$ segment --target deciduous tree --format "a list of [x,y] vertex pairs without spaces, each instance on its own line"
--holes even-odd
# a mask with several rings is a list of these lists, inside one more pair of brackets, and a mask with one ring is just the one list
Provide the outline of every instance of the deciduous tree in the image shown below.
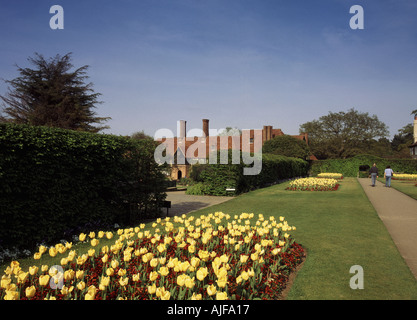
[[351,109],[346,112],[341,111],[336,113],[331,112],[327,115],[323,116],[316,120],[305,123],[300,126],[300,132],[308,132],[309,136],[309,145],[312,152],[318,159],[335,158],[346,158],[363,153],[372,153],[372,148],[377,141],[388,136],[388,128],[384,123],[380,121],[376,115],[371,116],[367,113],[362,113],[354,109]]

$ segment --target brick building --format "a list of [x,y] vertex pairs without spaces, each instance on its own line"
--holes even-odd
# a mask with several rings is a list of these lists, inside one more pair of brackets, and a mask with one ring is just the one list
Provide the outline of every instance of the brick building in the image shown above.
[[[262,152],[262,145],[267,141],[277,136],[283,136],[284,134],[281,129],[275,129],[269,125],[257,130],[244,130],[240,136],[209,136],[209,119],[202,119],[202,128],[200,136],[186,137],[186,120],[179,120],[179,133],[178,137],[170,138],[165,138],[161,140],[161,144],[171,145],[171,149],[167,148],[166,150],[173,150],[174,155],[171,155],[174,160],[171,164],[171,180],[180,180],[181,178],[188,177],[190,173],[191,165],[187,160],[191,160],[195,162],[199,161],[200,163],[205,162],[210,153],[226,149],[231,150],[248,151],[252,153]],[[304,133],[299,135],[293,135],[293,137],[305,141],[308,145],[308,134]],[[262,143],[256,143],[261,140]],[[262,134],[262,139],[259,138]]]

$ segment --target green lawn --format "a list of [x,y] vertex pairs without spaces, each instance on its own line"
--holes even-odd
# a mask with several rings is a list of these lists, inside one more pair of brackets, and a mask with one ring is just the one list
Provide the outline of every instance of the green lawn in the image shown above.
[[[244,194],[224,203],[192,213],[196,216],[218,211],[230,214],[239,214],[243,212],[276,216],[284,216],[290,225],[296,226],[297,230],[291,232],[297,242],[306,248],[307,258],[302,269],[298,273],[287,299],[324,299],[328,300],[349,299],[417,299],[417,282],[399,253],[386,229],[355,178],[344,178],[338,191],[317,192],[289,191],[285,190],[288,182]],[[352,265],[361,265],[364,271],[364,289],[351,289],[349,284],[352,276],[349,272]],[[25,267],[35,264],[54,264],[60,260],[50,258],[46,253],[40,262],[25,258],[20,264]],[[85,243],[74,247],[85,252],[89,246]],[[98,247],[115,242],[102,239]]]
[[[417,200],[417,181],[394,180],[393,180],[391,180],[391,186],[399,191],[404,193]],[[385,179],[383,178],[379,178],[378,180],[385,184]]]
[[[400,255],[389,234],[355,178],[347,178],[342,181],[338,191],[318,192],[289,191],[285,190],[287,183],[270,187],[245,194],[225,203],[198,211],[194,215],[218,211],[233,214],[244,212],[285,217],[289,224],[296,226],[297,230],[292,232],[297,242],[306,248],[308,255],[303,267],[298,273],[287,299],[417,299],[417,282]],[[364,271],[364,289],[350,289],[350,280],[353,275],[348,272],[353,265],[361,265]]]

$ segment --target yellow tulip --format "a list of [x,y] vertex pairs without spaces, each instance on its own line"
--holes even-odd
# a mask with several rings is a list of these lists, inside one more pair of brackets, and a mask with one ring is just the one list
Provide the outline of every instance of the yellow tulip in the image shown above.
[[216,295],[216,300],[226,300],[228,299],[227,294],[226,292],[217,292]]
[[84,264],[85,260],[86,262],[87,257],[88,256],[85,255],[77,257],[76,261],[77,263],[77,265],[81,265]]
[[64,245],[60,244],[62,245],[58,246],[58,248],[56,248],[59,253],[62,254],[66,252],[67,249]]
[[151,295],[156,293],[156,286],[154,282],[152,285],[153,286],[148,286],[148,293],[151,294]]
[[181,286],[181,287],[185,285],[185,281],[188,276],[185,274],[180,274],[177,278],[177,285]]
[[80,281],[77,285],[77,289],[80,290],[84,290],[86,285],[85,286],[85,282],[84,281]]
[[189,289],[193,288],[195,284],[194,279],[196,278],[192,277],[194,278],[187,277],[185,280],[185,287],[189,288]]
[[88,289],[88,290],[85,296],[85,300],[94,300],[95,296],[97,292],[97,288],[93,285],[91,285]]
[[11,275],[13,273],[13,269],[9,266],[3,271],[8,275]]
[[202,300],[202,295],[201,294],[197,294],[197,296],[194,292],[191,298],[191,300]]
[[152,258],[149,263],[151,267],[155,268],[158,264],[159,263],[157,258]]
[[149,276],[149,280],[151,281],[155,281],[158,277],[158,273],[155,271],[151,271],[153,272],[150,272]]
[[88,255],[89,257],[93,257],[95,254],[95,249],[89,249],[88,251]]
[[99,240],[95,238],[91,240],[91,246],[93,246],[93,247],[99,244]]
[[242,263],[246,263],[247,259],[248,261],[249,256],[247,255],[240,255],[240,262]]
[[89,236],[91,239],[95,238],[95,232],[91,232],[90,231]]
[[140,277],[140,276],[139,272],[138,274],[133,274],[132,277],[132,281],[136,282],[139,281]]
[[31,286],[26,288],[25,291],[26,297],[30,299],[31,298],[35,295],[36,291],[36,289],[34,285]]
[[74,288],[73,286],[69,287],[69,288],[65,286],[63,286],[61,290],[61,294],[66,295],[72,292]]
[[110,281],[110,276],[103,276],[101,279],[100,284],[106,287],[107,286],[109,285]]
[[82,270],[77,270],[75,274],[77,279],[78,279],[78,280],[83,278],[84,274],[84,271]]
[[170,300],[170,291],[166,290],[163,287],[163,290],[161,290],[160,297],[161,300]]
[[251,268],[248,272],[249,276],[252,277],[255,275],[253,268]]
[[249,276],[249,273],[245,271],[242,271],[241,276],[243,280],[248,280]]
[[193,268],[197,268],[198,267],[200,263],[200,259],[196,257],[192,257],[191,260],[191,265]]
[[28,277],[29,273],[30,272],[26,272],[20,271],[17,275],[18,283],[24,283]]
[[30,275],[35,275],[38,271],[39,268],[36,266],[31,266],[33,267],[29,267],[29,271]]
[[216,282],[218,286],[218,287],[223,288],[225,287],[228,282],[227,277],[223,276],[219,278],[216,281]]
[[160,267],[159,271],[158,272],[163,276],[167,276],[169,273],[169,268],[167,267]]
[[42,286],[46,286],[49,282],[50,276],[48,275],[40,275],[39,280],[39,284]]
[[111,239],[113,238],[113,233],[111,232],[106,232],[106,238],[110,240]]
[[71,250],[68,255],[67,259],[69,260],[67,261],[71,261],[75,258],[76,252],[75,250]]
[[6,290],[6,295],[4,296],[4,300],[18,300],[19,298],[19,293],[16,291],[12,291]]
[[222,254],[224,255],[220,256],[220,261],[223,263],[227,263],[229,258],[226,254]]
[[183,272],[188,271],[186,270],[190,267],[190,263],[187,261],[183,261],[185,262],[181,262],[179,265],[180,272],[181,271]]
[[11,280],[9,276],[3,275],[1,280],[0,283],[0,287],[6,289],[8,288],[11,282]]
[[126,269],[120,269],[122,268],[119,269],[117,274],[121,277],[127,274],[125,273],[127,272]]
[[208,269],[206,267],[202,267],[197,270],[196,276],[198,280],[203,281],[208,274]]
[[111,266],[114,270],[115,269],[119,266],[119,262],[116,260],[112,260],[111,262]]
[[276,255],[282,250],[280,248],[276,248],[272,250],[272,254],[275,255]]
[[48,249],[44,246],[42,244],[39,248],[39,253],[42,254],[46,252],[47,250]]
[[75,275],[75,271],[71,269],[64,271],[64,280],[67,281],[71,280],[73,279]]
[[124,252],[124,254],[123,261],[125,262],[129,262],[131,259],[131,252]]
[[114,274],[114,269],[113,268],[109,268],[106,270],[106,274],[109,276],[113,276]]
[[103,263],[106,263],[108,261],[108,257],[107,252],[101,259]]
[[37,260],[41,259],[42,255],[41,253],[37,252],[34,254],[34,259]]
[[205,262],[209,259],[210,255],[208,251],[199,250],[198,254],[199,258]]
[[129,278],[127,277],[123,278],[120,278],[119,280],[119,284],[123,287],[127,285],[129,280]]
[[215,286],[212,284],[213,285],[209,285],[207,288],[207,293],[211,296],[215,294],[216,294],[217,290]]
[[161,253],[165,251],[166,250],[166,246],[165,243],[161,243],[157,246],[157,250]]
[[83,240],[84,242],[86,238],[86,234],[82,233],[79,235],[79,241],[83,242]]
[[51,257],[55,257],[57,253],[57,251],[55,247],[51,247],[49,250],[49,254]]

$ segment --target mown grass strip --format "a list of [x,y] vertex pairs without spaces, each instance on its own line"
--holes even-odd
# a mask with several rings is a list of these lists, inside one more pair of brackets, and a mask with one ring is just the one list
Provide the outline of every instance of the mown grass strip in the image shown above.
[[[286,190],[288,182],[245,194],[227,202],[193,213],[199,215],[205,212],[223,211],[233,215],[243,212],[263,213],[277,217],[284,216],[289,223],[297,228],[292,233],[297,242],[307,249],[307,258],[303,267],[299,272],[286,299],[324,299],[328,300],[349,299],[417,299],[417,282],[395,246],[387,230],[355,178],[345,178],[341,183],[339,190],[330,192],[294,192]],[[351,290],[350,281],[354,275],[349,272],[352,265],[361,265],[364,271],[364,289]]]

